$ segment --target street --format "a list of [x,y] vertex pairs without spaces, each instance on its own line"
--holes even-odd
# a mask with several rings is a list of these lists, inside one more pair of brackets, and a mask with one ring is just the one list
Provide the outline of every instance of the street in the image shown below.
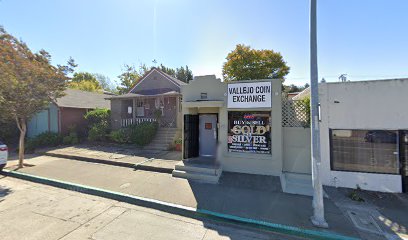
[[167,239],[198,239],[202,240],[217,239],[299,239],[294,237],[251,229],[244,229],[239,226],[228,224],[223,224],[207,221],[201,221],[116,201],[84,194],[79,192],[66,190],[3,176],[0,176],[0,239],[4,240],[39,239],[44,240],[48,239],[52,240],[60,239],[64,240],[73,239]]

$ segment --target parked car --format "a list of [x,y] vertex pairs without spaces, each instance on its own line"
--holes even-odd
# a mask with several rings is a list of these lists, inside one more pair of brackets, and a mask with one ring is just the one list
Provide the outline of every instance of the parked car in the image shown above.
[[397,141],[397,136],[396,132],[383,130],[371,130],[373,131],[368,131],[365,136],[365,140],[368,142],[381,143],[396,143]]
[[6,145],[2,142],[0,140],[0,171],[4,168],[7,162],[8,154],[8,149],[7,145]]

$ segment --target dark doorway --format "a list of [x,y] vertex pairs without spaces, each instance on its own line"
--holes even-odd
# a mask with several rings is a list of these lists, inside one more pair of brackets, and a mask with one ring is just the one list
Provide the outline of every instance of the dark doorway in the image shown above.
[[184,117],[184,159],[192,158],[194,157],[198,157],[199,153],[199,117],[198,115],[194,115],[186,114]]
[[399,135],[400,135],[399,143],[400,149],[400,156],[401,168],[402,186],[403,192],[407,193],[408,191],[408,130],[401,130]]

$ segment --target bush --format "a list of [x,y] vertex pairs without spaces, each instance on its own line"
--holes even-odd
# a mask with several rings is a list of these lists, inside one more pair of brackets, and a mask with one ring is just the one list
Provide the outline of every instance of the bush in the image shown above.
[[110,110],[108,109],[97,109],[90,111],[84,115],[84,117],[88,122],[89,129],[88,134],[88,140],[93,141],[102,141],[106,140],[106,136],[108,133],[110,129]]
[[78,134],[75,132],[70,132],[70,134],[64,137],[63,140],[63,144],[66,145],[74,145],[79,143],[79,141]]
[[111,132],[109,136],[112,141],[119,143],[129,143],[130,141],[130,130],[128,128],[125,128],[117,130]]
[[92,127],[91,128],[95,125],[100,124],[105,124],[108,126],[109,126],[110,120],[110,110],[108,109],[97,109],[90,111],[85,114],[84,117],[88,122],[88,125]]
[[33,138],[28,139],[25,144],[25,150],[29,152],[33,152],[36,148],[43,147],[54,147],[60,145],[62,142],[62,135],[58,133],[50,132],[45,132],[40,134]]
[[150,143],[153,139],[156,134],[158,127],[158,123],[156,122],[144,122],[137,125],[134,125],[129,128],[130,132],[130,138],[129,136],[130,142],[131,142],[139,146],[144,146]]
[[104,141],[108,132],[109,128],[108,127],[105,123],[99,123],[92,126],[88,133],[88,140],[93,141]]

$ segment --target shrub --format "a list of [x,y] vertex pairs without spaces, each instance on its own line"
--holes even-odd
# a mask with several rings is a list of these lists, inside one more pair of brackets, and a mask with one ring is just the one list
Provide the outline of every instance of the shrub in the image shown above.
[[88,134],[88,140],[93,141],[102,141],[106,140],[106,136],[108,133],[110,129],[110,110],[108,109],[97,109],[90,111],[84,115],[84,117],[88,122],[89,129]]
[[109,136],[112,141],[119,143],[129,143],[130,141],[130,130],[128,128],[125,128],[117,130],[111,132]]
[[108,127],[105,123],[99,123],[92,126],[88,133],[88,139],[91,141],[104,141],[108,132],[109,128]]
[[68,145],[74,145],[79,143],[79,141],[78,134],[75,132],[70,132],[70,134],[64,137],[63,140],[63,144]]
[[40,134],[35,137],[28,139],[25,144],[25,151],[28,153],[33,153],[36,148],[43,147],[52,147],[57,146],[61,144],[63,139],[61,134],[52,132],[45,132]]
[[85,114],[84,117],[88,122],[88,124],[91,128],[95,125],[100,124],[105,124],[108,126],[109,126],[110,118],[110,110],[108,109],[96,109],[91,111],[90,111]]
[[137,125],[134,125],[129,128],[130,132],[130,142],[135,143],[135,144],[140,146],[144,146],[150,143],[153,139],[156,134],[158,127],[158,123],[156,122],[144,122]]

